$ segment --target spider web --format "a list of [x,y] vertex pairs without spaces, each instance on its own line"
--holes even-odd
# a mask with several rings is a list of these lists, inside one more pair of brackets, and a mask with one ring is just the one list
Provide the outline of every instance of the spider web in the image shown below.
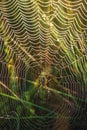
[[[80,127],[79,121],[81,120],[84,126],[87,119],[87,87],[86,89],[87,83],[87,14],[87,1],[85,0],[50,0],[1,0],[0,3],[0,118],[1,122],[0,129],[6,130],[10,129],[15,129],[43,130],[41,129],[48,130],[50,129],[55,130],[59,129],[68,130],[70,124],[73,129],[73,123],[77,123]],[[49,98],[44,103],[38,99],[37,93],[40,79],[43,71],[46,75],[50,77],[50,82],[47,83],[47,88],[50,92]],[[52,77],[49,76],[52,75]]]

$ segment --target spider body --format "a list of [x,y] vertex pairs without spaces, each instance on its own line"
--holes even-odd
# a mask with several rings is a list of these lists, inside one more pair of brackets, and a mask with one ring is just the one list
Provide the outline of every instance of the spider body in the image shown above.
[[42,76],[40,80],[40,82],[41,86],[45,87],[47,84],[47,80],[46,76]]
[[48,73],[42,72],[39,77],[39,83],[38,90],[37,94],[40,99],[44,101],[48,99],[49,99],[50,93],[49,88],[48,90],[47,84],[51,79],[50,77],[50,79],[48,78],[52,75],[48,74],[50,75],[46,74]]

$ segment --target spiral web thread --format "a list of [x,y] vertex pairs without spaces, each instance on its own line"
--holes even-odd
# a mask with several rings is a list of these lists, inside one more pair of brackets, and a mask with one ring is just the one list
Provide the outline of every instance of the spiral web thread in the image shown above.
[[[34,130],[49,129],[51,124],[56,120],[56,122],[52,129],[56,130],[60,128],[64,129],[64,126],[61,128],[62,122],[67,122],[67,126],[71,118],[71,124],[73,124],[74,120],[82,119],[86,122],[87,110],[87,1],[85,0],[39,0],[0,0],[0,97],[1,95],[0,104],[0,117],[1,121],[7,120],[3,122],[7,125],[4,126],[2,122],[0,127],[4,129],[24,129]],[[29,91],[28,83],[32,86],[31,90],[33,91],[32,87],[33,88],[37,87],[39,83],[38,78],[41,74],[44,63],[45,67],[46,74],[52,73],[54,81],[56,85],[51,88],[51,80],[47,87],[49,91],[53,93],[59,99],[55,101],[56,103],[53,110],[47,108],[32,102],[31,100],[27,100],[24,94]],[[41,115],[35,113],[34,110],[35,109],[48,112],[43,116],[39,116]],[[13,120],[16,125],[10,125]],[[60,109],[58,104],[60,98],[61,101],[60,105]],[[54,69],[58,72],[55,74]],[[25,111],[29,111],[27,115]],[[33,98],[36,93],[31,97]],[[23,107],[23,112],[21,111]],[[65,128],[66,130],[69,128]]]

